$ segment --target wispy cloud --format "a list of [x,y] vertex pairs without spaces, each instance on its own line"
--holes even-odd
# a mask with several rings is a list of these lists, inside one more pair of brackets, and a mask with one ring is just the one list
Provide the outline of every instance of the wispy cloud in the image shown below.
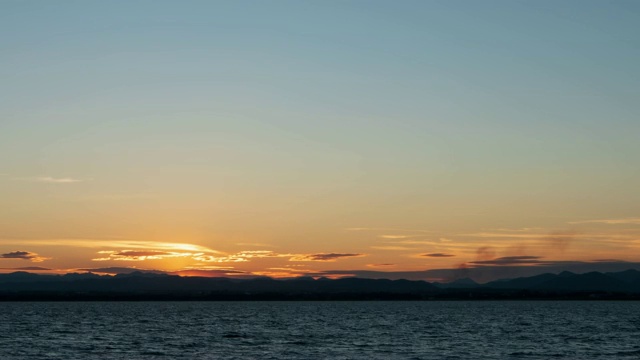
[[290,258],[290,261],[311,261],[328,262],[332,262],[340,259],[354,257],[359,257],[366,256],[366,254],[352,253],[318,253],[314,254],[297,255]]
[[5,259],[16,259],[27,260],[33,262],[41,262],[46,260],[50,258],[43,257],[35,253],[27,251],[14,251],[8,253],[0,254],[0,258]]
[[297,256],[293,254],[283,254],[277,253],[273,251],[267,250],[256,250],[254,251],[241,251],[236,253],[230,254],[216,255],[202,254],[193,257],[193,259],[199,261],[207,263],[217,263],[240,262],[247,262],[253,259],[266,258],[288,257]]
[[548,238],[550,235],[557,239],[563,238],[572,239],[606,239],[607,241],[617,239],[623,240],[628,239],[632,240],[638,238],[638,234],[622,234],[618,232],[614,233],[608,233],[604,232],[596,233],[580,233],[569,230],[559,231],[549,233],[511,233],[489,232],[484,232],[460,234],[458,236],[468,237],[485,238],[498,241],[499,240],[504,240],[511,241],[511,239],[536,240]]
[[179,243],[129,240],[79,239],[53,239],[31,240],[15,240],[0,239],[3,243],[8,244],[15,243],[46,246],[56,246],[80,248],[89,248],[98,249],[97,253],[103,256],[91,260],[96,261],[134,261],[157,260],[168,258],[186,257],[190,257],[194,258],[208,256],[224,256],[224,253],[199,245],[187,243]]
[[426,233],[431,233],[435,232],[430,230],[414,229],[390,228],[380,227],[382,228],[374,227],[354,227],[352,228],[348,228],[344,230],[351,231],[391,231],[396,232],[394,231],[403,232]]
[[344,258],[366,256],[365,254],[349,253],[326,253],[304,254],[278,253],[273,251],[263,250],[258,250],[256,251],[242,251],[237,253],[224,255],[202,255],[193,257],[194,260],[200,261],[206,263],[218,263],[241,262],[247,262],[253,259],[270,258],[288,258],[289,261],[308,261],[331,262]]
[[188,268],[184,269],[175,271],[167,273],[171,275],[186,276],[209,277],[226,277],[255,278],[256,276],[249,272],[227,268],[214,269],[208,268]]
[[135,200],[147,200],[155,198],[158,195],[151,193],[134,193],[132,194],[97,194],[84,196],[77,199],[77,200],[82,202],[105,201],[112,201]]
[[309,274],[313,274],[317,273],[317,271],[306,269],[295,268],[287,267],[272,267],[266,269],[262,271],[255,271],[251,273],[261,276],[266,276],[276,278],[287,278],[303,276],[308,276]]
[[371,246],[372,249],[380,250],[393,251],[402,251],[412,250],[416,249],[412,247],[400,246]]
[[65,246],[83,248],[107,248],[127,250],[141,249],[148,250],[182,251],[189,252],[217,253],[221,254],[222,252],[214,250],[204,246],[187,243],[162,242],[119,239],[36,239],[32,240],[18,239],[0,239],[3,244],[21,244],[51,246]]
[[[548,235],[547,233],[513,233],[491,232],[481,232],[477,233],[459,234],[459,236],[471,237],[488,238],[517,238],[532,239],[544,237]],[[567,234],[565,235],[560,235],[558,236],[575,237],[575,234]]]
[[73,269],[76,271],[85,271],[94,273],[107,274],[127,274],[138,271],[143,272],[149,273],[164,274],[164,271],[156,270],[151,270],[143,269],[132,267],[104,267],[102,268],[83,268]]
[[274,247],[274,245],[263,243],[236,243],[236,245],[240,246],[244,246],[261,247]]
[[536,227],[526,227],[522,228],[514,228],[516,229],[510,228],[501,228],[495,229],[492,231],[511,232],[527,232],[543,230],[542,228]]
[[489,260],[472,261],[468,264],[479,265],[496,265],[500,266],[509,265],[527,265],[548,264],[548,262],[540,261],[541,257],[537,256],[510,256],[508,257],[502,257]]
[[365,254],[353,253],[317,253],[313,254],[287,253],[280,253],[270,250],[246,250],[233,253],[227,253],[196,244],[130,240],[116,239],[112,240],[98,239],[39,239],[35,240],[15,239],[0,239],[1,243],[7,245],[11,244],[45,246],[58,246],[95,249],[100,256],[91,260],[96,261],[135,261],[158,260],[169,258],[188,258],[203,263],[230,263],[245,262],[265,258],[284,258],[290,261],[334,261],[342,258],[366,256]]
[[440,243],[436,241],[420,240],[403,240],[399,241],[389,242],[390,243],[398,244],[413,245],[441,245]]
[[422,254],[419,256],[426,257],[442,258],[449,257],[453,257],[456,255],[444,253],[428,253],[426,254]]
[[623,218],[621,219],[609,219],[591,220],[577,221],[569,222],[569,224],[606,224],[610,225],[627,224],[640,224],[640,218]]
[[378,264],[367,264],[368,267],[379,268],[389,268],[397,266],[395,265],[397,264],[389,263],[380,263]]
[[19,180],[33,182],[47,183],[56,184],[67,184],[78,183],[86,181],[85,179],[81,179],[68,177],[62,177],[58,178],[49,176],[42,176],[40,177],[36,177],[18,178],[15,180]]
[[183,257],[189,257],[195,254],[188,252],[179,252],[171,251],[173,252],[152,250],[143,250],[139,251],[133,250],[123,250],[121,251],[101,251],[97,253],[108,255],[106,257],[91,259],[94,261],[135,261],[156,260],[168,258]]

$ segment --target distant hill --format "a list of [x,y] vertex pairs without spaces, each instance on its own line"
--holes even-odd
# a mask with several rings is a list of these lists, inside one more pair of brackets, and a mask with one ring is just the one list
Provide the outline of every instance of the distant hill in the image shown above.
[[454,288],[463,289],[470,289],[480,287],[481,285],[469,278],[463,278],[451,282],[445,283],[433,283],[433,285],[443,289],[456,289]]
[[566,272],[495,281],[481,285],[470,279],[461,279],[448,283],[431,283],[420,281],[352,278],[333,279],[304,277],[289,279],[274,279],[265,277],[249,279],[184,277],[155,272],[135,272],[113,276],[88,273],[59,275],[39,275],[22,271],[8,274],[0,274],[0,300],[124,300],[128,299],[151,300],[157,299],[176,300],[186,299],[193,300],[337,300],[410,299],[447,299],[576,298],[607,297],[640,298],[640,272],[636,270],[608,273],[595,272],[580,274]]
[[375,294],[426,294],[439,290],[434,285],[423,281],[347,278],[332,280],[326,279],[300,278],[285,280],[277,280],[269,278],[241,279],[194,277],[183,277],[172,275],[137,272],[112,276],[100,276],[93,274],[69,274],[61,276],[51,275],[39,275],[21,272],[0,275],[0,295],[25,293],[34,294],[40,293],[71,294],[165,294],[186,295],[229,294],[258,295],[271,294],[294,295],[317,294],[356,294],[360,295]]
[[593,272],[582,274],[577,274],[565,271],[559,274],[545,274],[508,280],[502,280],[490,282],[481,286],[484,288],[522,290],[541,290],[561,292],[590,291],[602,291],[617,292],[640,293],[640,271],[634,270],[628,270],[623,272],[607,273]]

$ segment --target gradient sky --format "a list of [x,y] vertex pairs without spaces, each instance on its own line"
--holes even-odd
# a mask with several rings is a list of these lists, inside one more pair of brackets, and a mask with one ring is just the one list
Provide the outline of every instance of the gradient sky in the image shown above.
[[636,268],[640,259],[640,102],[640,3],[636,1],[131,1],[34,1],[2,0],[0,10],[0,269],[40,267],[56,271],[124,267],[178,272],[193,269],[208,270],[211,275],[240,275],[360,274],[364,271],[415,272],[425,279],[445,279],[433,269],[523,266],[539,271],[579,265],[594,270],[602,260]]

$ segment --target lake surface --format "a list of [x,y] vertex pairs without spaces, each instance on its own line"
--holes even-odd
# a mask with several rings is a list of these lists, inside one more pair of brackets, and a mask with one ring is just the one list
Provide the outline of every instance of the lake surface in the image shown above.
[[450,301],[443,302],[51,302],[0,303],[0,359],[268,359],[629,359],[640,359],[640,302],[595,302],[513,301],[480,302]]

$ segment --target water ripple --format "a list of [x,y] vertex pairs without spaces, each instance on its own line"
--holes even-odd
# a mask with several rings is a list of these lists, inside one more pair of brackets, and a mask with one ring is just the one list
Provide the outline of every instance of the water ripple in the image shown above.
[[529,302],[525,301],[481,302],[462,302],[138,302],[2,303],[0,309],[0,360],[36,359],[223,359],[421,359],[638,359],[640,355],[640,302]]

